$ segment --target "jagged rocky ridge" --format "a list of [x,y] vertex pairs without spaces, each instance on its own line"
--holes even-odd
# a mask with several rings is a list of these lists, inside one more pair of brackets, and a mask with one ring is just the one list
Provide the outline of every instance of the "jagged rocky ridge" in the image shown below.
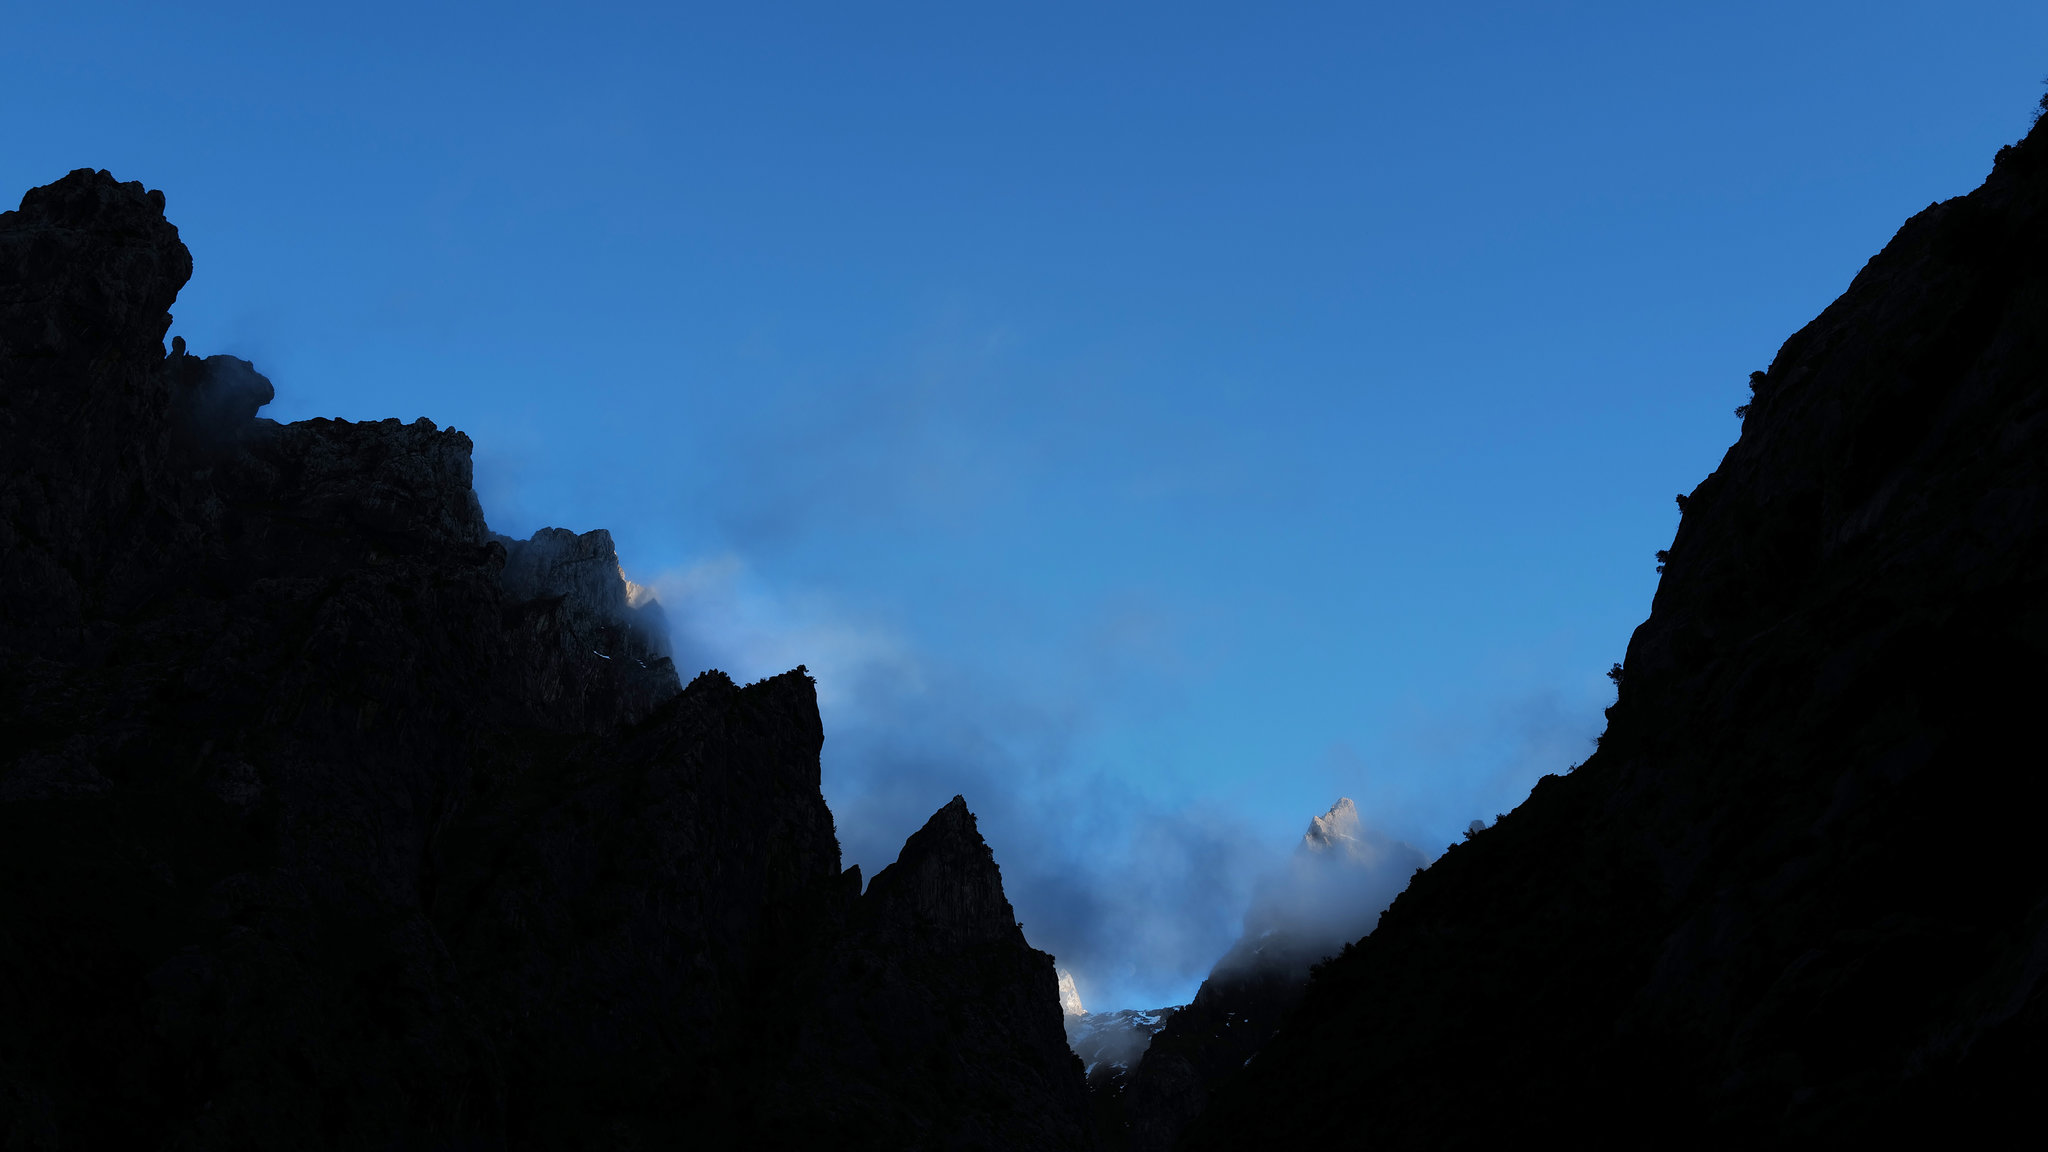
[[1787,341],[1756,385],[1737,444],[1688,497],[1650,617],[1633,636],[1599,751],[1571,774],[1545,777],[1522,806],[1435,863],[1388,909],[1376,931],[1323,969],[1274,1039],[1186,1132],[1187,1148],[1452,1147],[1554,1138],[1599,1145],[1886,1145],[1917,1138],[1952,1144],[2031,1130],[2048,1048],[2048,844],[2030,825],[2048,800],[2037,722],[2048,681],[2048,130],[2001,151],[1983,187],[1918,213],[1817,319]]
[[244,361],[163,351],[171,304],[192,268],[159,194],[84,169],[28,195],[0,220],[0,1137],[8,1148],[149,1147],[630,1148],[634,1146],[1067,1149],[1089,1144],[1079,1063],[1063,1044],[1051,960],[1025,943],[965,802],[947,804],[863,893],[857,869],[845,871],[818,779],[822,734],[812,682],[802,669],[744,687],[713,671],[679,687],[653,607],[630,601],[608,535],[546,531],[523,543],[491,535],[471,488],[468,438],[428,423],[261,420],[272,387]]

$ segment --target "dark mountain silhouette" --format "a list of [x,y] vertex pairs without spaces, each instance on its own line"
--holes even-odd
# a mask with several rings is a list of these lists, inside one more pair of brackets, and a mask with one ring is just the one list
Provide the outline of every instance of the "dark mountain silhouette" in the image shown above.
[[2048,799],[2038,720],[2048,693],[2048,128],[2001,152],[1981,189],[1918,213],[1821,316],[1790,339],[1755,384],[1738,443],[1689,497],[1649,619],[1634,634],[1599,751],[1569,775],[1544,777],[1524,804],[1422,873],[1368,936],[1321,970],[1275,1037],[1214,1098],[1183,1139],[1189,1148],[1472,1146],[1552,1136],[1580,1145],[1878,1144],[2029,1130],[2048,1051],[2048,842],[2030,827]]
[[547,530],[522,543],[489,533],[471,486],[469,440],[428,423],[260,420],[272,386],[242,360],[163,352],[171,304],[192,268],[158,193],[81,169],[0,214],[0,1144],[10,1148],[633,1148],[638,1146],[1069,1149],[1090,1143],[1080,1065],[1064,1045],[1052,961],[1026,944],[965,802],[947,804],[863,894],[819,791],[820,717],[803,668],[743,688],[716,671],[679,686],[656,607],[628,595],[608,535]]

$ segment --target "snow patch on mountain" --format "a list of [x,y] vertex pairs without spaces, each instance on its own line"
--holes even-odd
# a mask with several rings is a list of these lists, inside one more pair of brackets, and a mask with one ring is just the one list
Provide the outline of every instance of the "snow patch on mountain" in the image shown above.
[[1092,1075],[1099,1065],[1111,1069],[1126,1070],[1136,1065],[1154,1037],[1181,1007],[1166,1007],[1147,1010],[1128,1009],[1113,1012],[1072,1014],[1065,1018],[1066,1032],[1070,1046],[1084,1063],[1084,1073]]

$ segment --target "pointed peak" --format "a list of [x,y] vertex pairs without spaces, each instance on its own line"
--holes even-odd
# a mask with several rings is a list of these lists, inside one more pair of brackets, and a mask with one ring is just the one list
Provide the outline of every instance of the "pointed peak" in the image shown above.
[[898,865],[939,852],[958,853],[987,859],[989,869],[994,870],[993,856],[979,832],[977,820],[962,796],[957,795],[932,815],[921,829],[910,837],[898,859]]
[[896,861],[877,874],[869,884],[866,898],[878,916],[907,916],[949,938],[1021,938],[1012,909],[1003,892],[999,868],[963,798],[958,796],[939,809],[905,844]]
[[1079,995],[1075,981],[1071,972],[1062,967],[1056,969],[1058,994],[1063,1014],[1070,1017],[1087,1015],[1087,1011]]
[[1312,820],[1303,838],[1303,846],[1309,850],[1322,851],[1328,850],[1348,841],[1357,841],[1361,834],[1361,825],[1355,804],[1349,797],[1343,797],[1338,800],[1327,813]]
[[922,851],[929,851],[929,845],[942,841],[980,846],[986,850],[978,829],[978,822],[962,796],[956,795],[932,815],[917,833],[910,836],[903,853],[907,857],[915,846]]

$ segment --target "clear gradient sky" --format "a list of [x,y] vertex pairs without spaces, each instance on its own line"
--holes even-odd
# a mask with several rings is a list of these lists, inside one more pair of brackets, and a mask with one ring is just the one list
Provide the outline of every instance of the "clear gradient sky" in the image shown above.
[[677,624],[684,677],[714,664],[748,680],[803,662],[818,676],[827,730],[825,785],[849,858],[871,874],[955,791],[979,813],[1029,937],[1075,970],[1091,1008],[1181,1003],[1235,932],[1249,886],[1339,794],[1356,798],[1367,823],[1433,851],[1587,754],[1611,692],[1603,675],[1646,612],[1677,507],[1735,436],[1748,373],[1833,298],[1910,213],[1979,183],[1997,147],[2023,133],[2048,68],[2048,4],[2027,2],[1102,5],[1098,4],[8,5],[0,27],[0,197],[89,165],[162,189],[197,264],[172,328],[198,352],[247,356],[278,385],[270,417],[429,418],[472,435],[483,506],[498,530],[610,527],[632,578],[657,585]]

